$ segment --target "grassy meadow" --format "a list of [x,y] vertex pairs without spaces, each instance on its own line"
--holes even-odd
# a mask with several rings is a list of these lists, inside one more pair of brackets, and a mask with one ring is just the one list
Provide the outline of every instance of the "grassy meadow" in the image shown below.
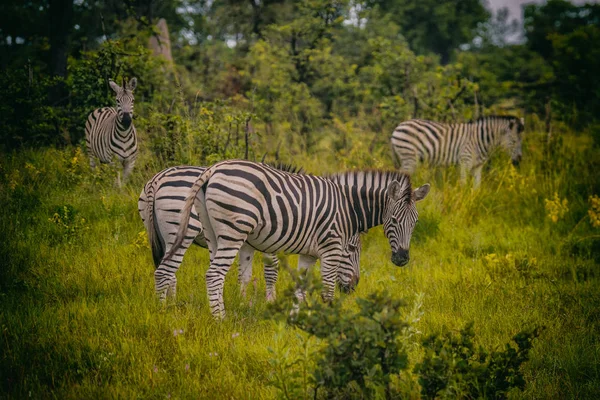
[[[90,171],[86,154],[77,146],[60,149],[26,150],[9,154],[0,161],[0,256],[2,267],[0,271],[0,373],[2,398],[191,398],[272,399],[286,396],[275,383],[310,368],[310,354],[319,350],[320,343],[297,330],[267,318],[260,254],[254,257],[254,280],[246,300],[238,292],[236,263],[227,278],[225,292],[227,319],[216,322],[209,313],[204,275],[209,263],[207,250],[191,247],[179,272],[177,300],[164,306],[155,297],[151,251],[137,209],[137,200],[144,183],[163,167],[143,153],[129,183],[120,189],[114,186],[115,171],[106,166]],[[410,367],[395,382],[404,398],[419,398],[420,388],[412,368],[423,356],[420,339],[445,327],[456,332],[473,320],[477,344],[489,349],[502,348],[519,330],[546,327],[535,341],[530,360],[522,366],[526,381],[524,391],[512,390],[509,398],[600,398],[600,231],[599,202],[594,209],[592,195],[600,195],[600,151],[587,134],[558,130],[550,140],[536,127],[526,129],[522,166],[513,169],[506,155],[498,154],[484,170],[482,186],[476,190],[459,184],[457,170],[420,170],[413,179],[414,184],[432,183],[430,195],[418,205],[420,219],[412,238],[410,263],[402,269],[391,264],[389,245],[380,227],[363,236],[360,283],[353,294],[336,293],[348,308],[355,307],[355,299],[383,289],[407,301],[406,316],[413,328],[409,352]],[[333,153],[325,140],[311,155],[283,156],[315,174],[355,167],[393,167],[384,137],[379,150],[368,152],[368,140],[359,132],[353,132],[343,153]],[[279,295],[292,281],[284,267],[277,285]],[[295,267],[296,257],[288,256],[283,263]]]

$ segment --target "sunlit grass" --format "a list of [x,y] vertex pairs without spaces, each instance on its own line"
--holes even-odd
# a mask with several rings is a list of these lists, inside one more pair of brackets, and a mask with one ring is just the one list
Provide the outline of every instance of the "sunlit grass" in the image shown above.
[[[13,397],[104,398],[274,398],[280,394],[272,385],[274,355],[269,349],[288,345],[292,359],[302,353],[301,340],[291,328],[280,328],[264,317],[265,293],[260,256],[254,258],[254,278],[247,299],[240,297],[235,265],[228,276],[224,295],[228,317],[222,322],[213,321],[208,308],[204,277],[208,264],[207,250],[191,247],[178,274],[177,299],[164,306],[156,300],[153,290],[153,264],[137,211],[137,198],[144,182],[161,168],[143,160],[130,183],[120,190],[113,187],[114,171],[107,167],[91,174],[86,161],[74,148],[61,150],[27,151],[1,161],[0,197],[4,205],[0,225],[2,269],[0,287],[0,315],[2,356],[0,365],[3,393]],[[542,135],[532,134],[527,144],[531,155],[517,171],[500,155],[484,173],[484,184],[477,190],[458,185],[456,171],[420,171],[413,179],[416,186],[429,181],[433,186],[430,196],[418,206],[421,217],[413,238],[410,264],[402,269],[391,264],[389,246],[381,228],[375,228],[363,237],[360,284],[354,294],[342,295],[346,306],[353,307],[355,299],[382,288],[412,304],[420,298],[422,315],[415,326],[421,336],[439,331],[443,326],[457,330],[474,320],[478,344],[490,349],[502,347],[519,330],[537,326],[547,327],[535,343],[530,362],[524,365],[527,382],[525,392],[512,392],[516,398],[592,398],[600,396],[600,301],[598,261],[598,231],[588,219],[589,196],[600,192],[597,176],[598,151],[586,148],[587,138],[569,136],[557,151],[556,168],[548,169],[544,159]],[[382,150],[370,159],[339,158],[302,156],[294,161],[313,173],[355,166],[392,166]],[[568,199],[568,211],[552,219],[543,201],[555,197]],[[408,373],[400,379],[408,397],[419,395],[416,380]],[[283,267],[277,287],[279,294],[291,280]],[[68,205],[70,214],[58,223],[52,214]],[[420,346],[413,346],[409,352],[411,365],[419,361]],[[295,267],[296,257],[289,256],[286,262]],[[355,146],[367,146],[357,140]]]

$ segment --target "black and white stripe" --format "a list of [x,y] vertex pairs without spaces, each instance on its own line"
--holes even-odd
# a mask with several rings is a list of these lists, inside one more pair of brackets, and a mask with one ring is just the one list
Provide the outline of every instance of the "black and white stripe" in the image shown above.
[[392,261],[397,265],[405,265],[409,259],[408,248],[413,229],[418,217],[415,202],[424,198],[430,189],[428,184],[412,192],[410,176],[393,171],[357,171],[326,177],[288,173],[263,164],[239,160],[231,160],[218,163],[208,168],[194,184],[182,212],[182,217],[174,247],[178,247],[185,239],[185,227],[189,222],[193,205],[198,213],[211,254],[211,263],[206,276],[208,294],[211,311],[215,316],[224,316],[223,297],[224,278],[240,248],[247,243],[257,250],[267,253],[286,252],[300,255],[299,268],[314,264],[316,257],[321,259],[321,273],[324,285],[323,299],[330,300],[333,295],[339,265],[352,237],[375,226],[383,224],[385,233],[392,247]]
[[[194,243],[204,248],[208,247],[202,232],[202,227],[197,214],[192,206],[185,238],[170,259],[166,259],[165,254],[170,251],[180,223],[182,209],[193,184],[207,168],[190,166],[178,166],[165,169],[157,174],[144,186],[138,201],[138,210],[147,232],[151,246],[155,267],[155,289],[161,300],[167,296],[174,297],[176,292],[176,273],[189,246]],[[360,274],[359,265],[361,246],[359,234],[349,240],[348,248],[340,265],[338,280],[341,288],[346,291],[352,290],[358,282]],[[275,299],[275,286],[278,276],[278,267],[279,261],[276,255],[266,253],[263,257],[267,301]],[[253,248],[245,244],[240,248],[239,261],[239,280],[243,295],[251,278],[252,270]],[[291,172],[297,170],[290,166],[280,165],[276,167]]]
[[138,152],[136,130],[133,123],[134,91],[137,84],[136,78],[132,78],[129,82],[122,87],[111,80],[109,84],[116,94],[116,108],[106,107],[94,110],[88,117],[85,128],[86,143],[90,159],[90,167],[95,168],[95,157],[102,163],[111,163],[114,156],[123,164],[123,181],[125,181],[133,169]]
[[447,124],[424,120],[414,119],[402,123],[394,130],[391,140],[393,151],[400,163],[402,171],[410,174],[414,172],[419,162],[445,166],[459,164],[461,169],[461,179],[464,183],[467,178],[467,172],[471,171],[475,179],[474,185],[478,186],[481,180],[481,170],[493,150],[498,147],[504,147],[510,154],[514,164],[518,164],[522,156],[521,145],[524,126],[524,120],[514,117],[489,116],[468,123],[458,124]]

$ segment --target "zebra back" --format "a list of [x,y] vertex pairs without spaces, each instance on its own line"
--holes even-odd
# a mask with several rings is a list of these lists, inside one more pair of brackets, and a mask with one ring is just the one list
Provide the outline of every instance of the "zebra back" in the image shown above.
[[419,162],[426,162],[432,165],[449,165],[463,163],[470,166],[480,165],[488,159],[490,154],[496,147],[501,146],[511,153],[511,158],[515,161],[521,158],[521,134],[524,128],[523,120],[513,116],[489,116],[465,123],[458,123],[448,124],[425,120],[415,119],[404,122],[397,126],[392,135],[391,142],[394,154],[400,162],[402,171],[413,174]]

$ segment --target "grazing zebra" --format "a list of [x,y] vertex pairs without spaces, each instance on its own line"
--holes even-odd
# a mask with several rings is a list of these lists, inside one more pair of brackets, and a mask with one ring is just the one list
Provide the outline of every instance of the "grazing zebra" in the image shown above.
[[[392,248],[392,262],[400,267],[409,261],[409,244],[413,229],[418,218],[415,202],[424,198],[430,189],[428,184],[412,191],[410,176],[394,171],[357,171],[326,177],[288,173],[263,164],[240,160],[229,160],[215,164],[207,169],[194,184],[183,208],[181,221],[173,248],[177,248],[186,240],[185,231],[193,206],[199,215],[211,253],[211,263],[206,275],[207,289],[211,311],[215,317],[224,317],[223,296],[224,278],[240,248],[245,242],[260,251],[267,253],[283,252],[299,254],[299,268],[305,268],[313,264],[316,258],[320,258],[324,300],[332,299],[339,265],[351,237],[381,224]],[[169,258],[176,252],[172,249],[165,257]]]
[[[205,167],[179,166],[165,169],[157,174],[144,186],[138,201],[138,210],[149,237],[155,266],[155,286],[160,298],[174,297],[176,293],[176,273],[189,246],[194,243],[204,248],[208,247],[202,231],[202,227],[196,211],[192,208],[186,236],[172,259],[166,259],[165,253],[171,249],[172,243],[179,226],[180,216],[186,197],[190,194],[192,185],[206,169]],[[359,280],[360,236],[356,235],[350,239],[339,268],[338,281],[342,290],[352,291]],[[278,257],[273,254],[264,254],[263,259],[265,266],[266,295],[268,302],[275,299],[275,286],[278,276]],[[253,249],[248,244],[240,248],[239,279],[243,296],[251,278]],[[276,167],[291,172],[301,172],[290,166],[280,165]]]
[[394,130],[391,140],[393,151],[401,165],[401,170],[410,174],[414,172],[419,161],[427,162],[433,165],[448,165],[459,164],[461,169],[461,181],[465,184],[467,177],[467,172],[471,171],[474,177],[474,187],[479,186],[481,179],[481,170],[493,150],[499,146],[504,147],[510,154],[514,165],[518,165],[522,157],[521,144],[524,127],[524,119],[515,117],[489,116],[468,123],[458,124],[447,124],[424,120],[414,119],[402,123]]
[[[132,78],[129,82],[121,87],[113,81],[109,82],[110,86],[116,94],[117,107],[105,107],[94,110],[88,117],[85,128],[86,143],[90,158],[90,167],[95,168],[95,157],[99,159],[101,163],[111,163],[114,155],[123,165],[123,181],[124,183],[134,167],[138,151],[136,132],[132,119],[133,115],[134,98],[133,93],[137,84],[136,78]],[[118,180],[119,187],[121,183],[119,173]]]

